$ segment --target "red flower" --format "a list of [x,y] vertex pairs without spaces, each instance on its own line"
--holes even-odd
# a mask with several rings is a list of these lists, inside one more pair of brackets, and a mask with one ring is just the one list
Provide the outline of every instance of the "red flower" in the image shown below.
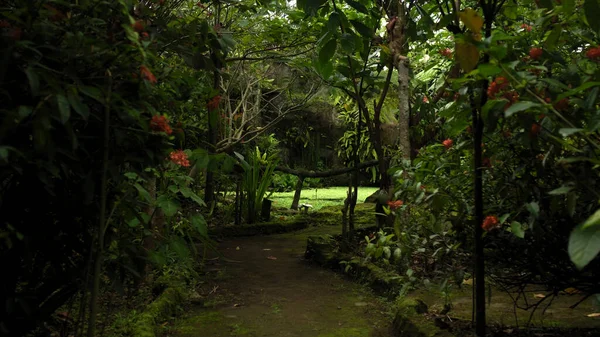
[[429,103],[429,98],[428,100],[427,96],[424,96],[422,100],[424,104],[425,103]]
[[403,201],[401,200],[397,200],[395,201],[388,201],[387,203],[391,210],[394,210],[398,208],[403,205]]
[[496,95],[500,92],[504,90],[509,84],[509,82],[503,77],[497,77],[489,86],[487,90],[487,95],[491,98],[495,98]]
[[139,33],[143,31],[145,27],[144,28],[144,23],[140,20],[139,20],[132,24],[132,27],[135,31]]
[[595,60],[600,58],[600,46],[594,48],[592,48],[585,53],[586,57],[592,60]]
[[541,48],[531,48],[529,52],[529,56],[533,59],[535,60],[539,59],[542,55],[543,53],[543,49]]
[[534,137],[538,135],[541,131],[541,126],[537,123],[533,123],[535,124],[532,124],[530,132],[530,136]]
[[154,75],[146,66],[143,65],[140,67],[141,77],[144,79],[150,82],[150,83],[155,84],[157,81],[156,77]]
[[168,123],[168,122],[165,116],[159,115],[154,115],[151,120],[150,123],[150,127],[153,131],[158,132],[164,132],[168,135],[172,135],[172,130]]
[[442,142],[443,146],[447,149],[450,149],[453,145],[453,140],[451,139],[447,139]]
[[532,30],[532,26],[531,26],[527,24],[523,23],[520,27],[525,30],[529,32]]
[[510,91],[512,92],[508,92],[504,93],[503,97],[509,101],[504,107],[504,110],[508,109],[510,106],[518,101],[519,97],[518,93],[515,91]]
[[183,150],[178,150],[171,152],[169,156],[170,160],[174,163],[184,167],[189,167],[190,165],[187,155]]
[[209,111],[211,111],[217,108],[218,108],[221,99],[221,95],[217,95],[208,101],[207,105],[206,105]]
[[482,227],[485,231],[489,231],[496,228],[500,227],[499,221],[497,217],[495,216],[487,216],[484,220],[482,226]]
[[440,54],[446,57],[451,59],[452,57],[452,50],[449,48],[445,48],[440,50]]
[[568,109],[569,105],[569,101],[568,98],[564,98],[553,105],[556,110],[562,111]]
[[146,32],[142,32],[141,35],[141,36],[143,39],[147,39],[149,36],[150,35]]

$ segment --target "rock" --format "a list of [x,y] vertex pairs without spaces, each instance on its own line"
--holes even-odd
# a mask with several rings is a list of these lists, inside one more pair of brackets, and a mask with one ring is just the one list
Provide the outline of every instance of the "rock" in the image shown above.
[[318,236],[312,236],[308,237],[307,242],[307,248],[305,254],[305,258],[316,262],[321,265],[326,266],[335,266],[338,262],[336,259],[336,253],[337,249],[336,242],[331,235],[320,235]]

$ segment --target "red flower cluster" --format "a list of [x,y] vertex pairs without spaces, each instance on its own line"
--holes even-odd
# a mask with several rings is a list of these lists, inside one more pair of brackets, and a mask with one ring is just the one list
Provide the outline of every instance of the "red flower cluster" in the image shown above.
[[440,50],[440,54],[450,59],[452,59],[452,50],[449,48],[445,48]]
[[487,95],[491,98],[495,98],[497,94],[505,89],[509,84],[505,77],[497,77],[489,86],[487,91]]
[[169,156],[170,160],[174,163],[184,167],[189,167],[190,165],[187,155],[183,150],[178,150],[171,152]]
[[588,58],[592,60],[595,60],[600,59],[600,46],[597,46],[599,47],[592,48],[587,51],[585,55]]
[[403,201],[401,200],[397,200],[395,201],[388,201],[387,203],[391,210],[394,210],[398,208],[403,205]]
[[453,145],[453,140],[451,139],[447,139],[442,142],[443,146],[447,149],[450,149]]
[[509,108],[510,106],[518,101],[519,97],[518,93],[515,91],[511,91],[509,92],[505,92],[503,95],[503,97],[509,101],[509,102],[505,104],[504,109],[505,110]]
[[499,221],[497,217],[495,216],[487,216],[484,220],[482,226],[482,227],[485,231],[489,231],[496,228],[500,227]]
[[216,95],[208,101],[207,105],[206,105],[209,111],[211,111],[217,108],[218,108],[221,98],[221,96],[220,95]]
[[155,84],[157,81],[156,77],[154,75],[146,66],[142,65],[143,66],[140,66],[141,77],[146,80],[153,84]]
[[172,135],[172,130],[168,123],[168,122],[165,116],[159,115],[154,115],[151,120],[150,125],[150,127],[153,131],[158,132],[164,132],[168,135]]
[[543,49],[541,48],[535,48],[535,47],[530,49],[529,54],[530,57],[535,60],[539,59],[542,55],[543,53]]
[[527,24],[524,23],[519,27],[529,32],[532,30],[532,26],[531,26]]
[[140,20],[139,20],[132,24],[132,28],[137,32],[139,33],[143,31],[145,27],[144,23]]

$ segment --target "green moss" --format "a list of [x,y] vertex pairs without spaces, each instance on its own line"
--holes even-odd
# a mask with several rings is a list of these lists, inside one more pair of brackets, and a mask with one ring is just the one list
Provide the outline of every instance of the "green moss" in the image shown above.
[[286,221],[274,221],[254,224],[250,225],[230,226],[216,228],[211,230],[209,234],[212,236],[233,237],[247,236],[264,235],[292,232],[306,228],[309,226],[309,220],[304,217],[297,217]]
[[185,302],[185,292],[183,287],[179,286],[172,286],[164,290],[162,294],[151,303],[140,313],[133,311],[128,316],[116,321],[113,331],[115,336],[150,337],[156,336],[156,329],[158,323],[168,319],[180,309],[180,305]]
[[175,330],[179,333],[185,335],[196,335],[200,332],[206,329],[206,327],[222,324],[224,320],[224,316],[220,312],[214,311],[205,311],[201,312],[195,312],[193,316],[183,319],[177,322],[173,328]]

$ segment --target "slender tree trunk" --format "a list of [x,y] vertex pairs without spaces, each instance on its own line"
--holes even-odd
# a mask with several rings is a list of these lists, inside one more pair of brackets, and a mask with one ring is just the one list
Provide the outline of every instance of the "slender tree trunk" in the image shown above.
[[397,144],[401,154],[402,158],[410,160],[410,151],[411,151],[409,130],[410,124],[410,106],[409,101],[410,97],[409,84],[410,80],[409,69],[409,60],[405,55],[408,49],[407,42],[407,37],[405,33],[408,22],[403,1],[399,0],[397,4],[396,22],[391,31],[391,37],[389,46],[392,54],[393,64],[398,73],[398,82],[399,86],[398,93],[399,102],[398,125],[398,137]]
[[292,204],[290,208],[294,210],[297,210],[299,206],[299,202],[301,195],[302,188],[303,186],[304,176],[298,176],[298,180],[296,186]]

